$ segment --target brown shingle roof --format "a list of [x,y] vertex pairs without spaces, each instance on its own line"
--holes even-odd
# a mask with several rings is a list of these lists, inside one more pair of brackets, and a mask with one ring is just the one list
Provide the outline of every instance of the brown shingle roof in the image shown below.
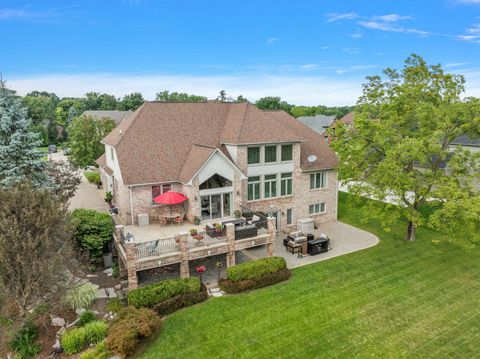
[[105,153],[103,154],[95,161],[99,167],[100,168],[102,168],[106,166],[106,158]]
[[[124,119],[117,128],[104,138],[103,143],[115,147],[122,173],[123,181],[126,185],[175,181],[187,182],[211,155],[216,148],[220,148],[224,154],[226,150],[221,148],[221,143],[240,144],[307,141],[302,143],[302,160],[304,152],[309,154],[313,153],[315,144],[320,136],[284,112],[265,112],[248,103],[231,103],[211,102],[189,103],[145,102],[134,114]],[[318,157],[318,164],[333,168],[337,162],[330,159],[332,151],[319,139],[321,151],[327,152]]]
[[353,125],[354,121],[354,111],[350,112],[339,120],[345,124],[349,125]]

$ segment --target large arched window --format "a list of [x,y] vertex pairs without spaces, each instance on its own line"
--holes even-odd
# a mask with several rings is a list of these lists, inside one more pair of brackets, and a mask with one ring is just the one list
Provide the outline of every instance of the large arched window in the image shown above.
[[232,186],[232,181],[229,180],[217,174],[215,174],[212,176],[201,184],[200,183],[199,189],[201,190],[219,188]]

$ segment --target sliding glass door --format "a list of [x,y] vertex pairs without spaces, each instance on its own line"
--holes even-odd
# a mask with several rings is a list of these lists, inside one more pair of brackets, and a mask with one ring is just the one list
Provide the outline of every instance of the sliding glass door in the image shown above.
[[202,220],[216,219],[224,217],[227,217],[231,215],[231,209],[232,205],[231,200],[231,193],[224,193],[222,194],[215,194],[202,196],[200,197],[201,209],[201,216]]

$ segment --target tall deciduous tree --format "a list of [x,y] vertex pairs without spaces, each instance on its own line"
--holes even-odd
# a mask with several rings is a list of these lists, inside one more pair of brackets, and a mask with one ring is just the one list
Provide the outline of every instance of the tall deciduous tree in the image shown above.
[[90,116],[81,116],[74,119],[68,127],[68,131],[69,143],[71,151],[71,160],[74,164],[83,168],[90,165],[95,165],[95,161],[104,151],[104,146],[100,142],[103,138],[115,128],[115,122],[109,118],[97,118]]
[[290,113],[292,106],[285,101],[282,101],[280,97],[267,96],[269,97],[265,97],[258,99],[255,103],[255,104],[259,109],[264,110],[283,110],[289,113]]
[[24,105],[28,110],[28,116],[33,120],[35,124],[39,124],[46,119],[51,121],[55,120],[55,112],[59,99],[57,95],[53,93],[34,91],[23,97],[22,101]]
[[51,293],[53,286],[57,286],[62,283],[61,270],[70,246],[71,232],[66,207],[46,190],[35,189],[26,181],[8,189],[0,189],[0,282],[12,299],[13,297],[24,314],[34,304],[44,299],[46,294]]
[[122,100],[117,103],[117,109],[120,110],[127,111],[129,110],[134,111],[138,109],[144,102],[145,101],[141,93],[137,92],[123,96]]
[[[407,218],[406,239],[415,240],[415,228],[425,223],[440,228],[442,223],[437,219],[447,216],[451,223],[444,224],[466,229],[472,227],[464,225],[469,221],[469,214],[461,214],[459,208],[465,208],[465,198],[478,199],[479,193],[472,184],[474,178],[480,175],[479,159],[480,155],[457,148],[452,151],[451,142],[460,135],[479,133],[479,101],[471,98],[462,99],[465,81],[463,76],[444,73],[440,65],[428,66],[420,56],[413,55],[406,59],[403,70],[385,69],[386,80],[376,76],[368,77],[356,109],[354,127],[349,128],[341,124],[336,127],[332,144],[340,159],[340,179],[346,182],[352,192],[385,201],[389,198],[395,198],[399,205],[386,204],[379,212],[374,210],[380,207],[376,204],[364,213],[366,217],[376,216],[382,220],[386,228],[402,216]],[[435,200],[442,204],[432,217],[422,213],[421,207],[431,200]],[[479,239],[479,233],[463,232],[456,235]],[[479,200],[470,202],[476,204],[474,210],[479,211]],[[385,211],[385,207],[390,207],[393,211]],[[443,168],[447,162],[447,171]]]
[[170,92],[166,90],[163,91],[156,94],[156,100],[158,101],[169,102],[203,102],[208,100],[206,97],[197,95],[192,95],[185,93]]
[[41,145],[41,141],[37,132],[31,131],[31,122],[27,115],[27,109],[22,106],[21,99],[15,95],[14,91],[7,88],[4,82],[0,82],[0,187],[10,186],[19,181],[26,178],[30,179],[34,185],[41,186],[45,184],[46,178],[44,173],[45,163],[42,159],[43,155],[36,148]]

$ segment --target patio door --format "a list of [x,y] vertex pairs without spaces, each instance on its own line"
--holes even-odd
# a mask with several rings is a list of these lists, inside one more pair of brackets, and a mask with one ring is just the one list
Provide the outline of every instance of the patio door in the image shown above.
[[202,220],[216,219],[224,217],[227,217],[231,215],[231,206],[232,208],[231,199],[232,193],[222,193],[220,194],[214,194],[202,196],[200,197],[201,211],[201,216]]

